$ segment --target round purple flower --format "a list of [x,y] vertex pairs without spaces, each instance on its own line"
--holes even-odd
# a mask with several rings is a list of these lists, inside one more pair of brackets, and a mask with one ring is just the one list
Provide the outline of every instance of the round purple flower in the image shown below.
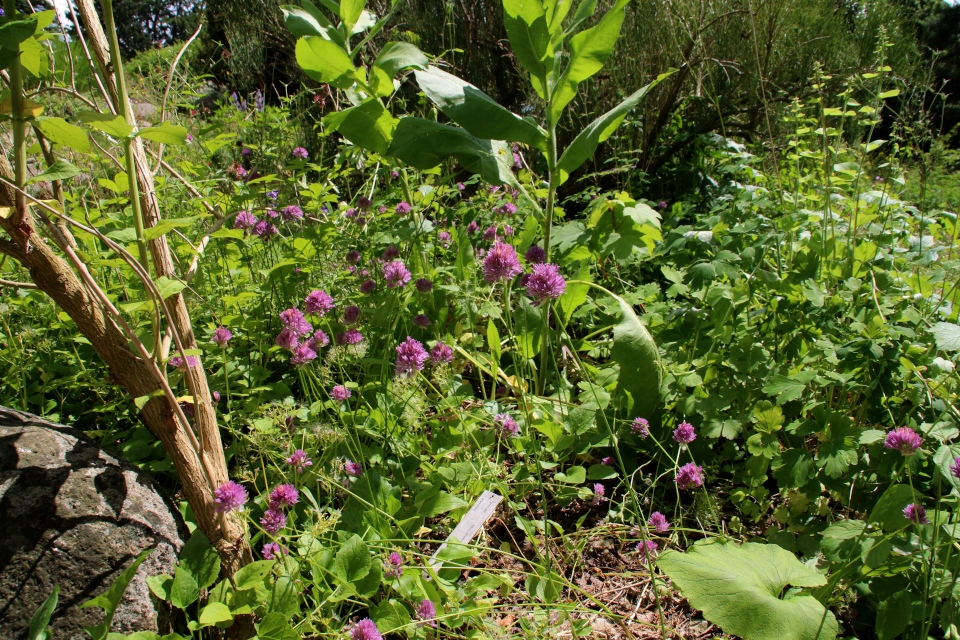
[[423,328],[429,327],[431,323],[429,317],[424,314],[418,314],[412,319],[412,323],[416,326]]
[[292,151],[292,155],[296,158],[300,159],[305,160],[309,157],[309,153],[305,148],[301,147],[297,147]]
[[411,280],[411,274],[400,260],[394,260],[385,266],[383,270],[384,279],[387,283],[388,288],[403,287]]
[[489,242],[495,242],[497,239],[497,228],[495,224],[486,229],[483,234],[483,240]]
[[511,280],[522,272],[515,249],[510,244],[497,242],[491,249],[483,261],[483,270],[485,282],[493,283],[499,280]]
[[451,241],[450,233],[445,231],[441,231],[438,235],[438,241],[445,246],[449,245]]
[[343,470],[350,476],[357,477],[362,475],[363,471],[362,466],[358,463],[356,463],[348,459],[346,459],[343,464]]
[[634,419],[633,423],[631,425],[631,432],[638,435],[645,440],[649,435],[649,422],[645,418],[639,417]]
[[694,428],[690,423],[683,422],[673,431],[673,439],[684,447],[689,443],[695,440],[696,436]]
[[290,205],[281,210],[281,216],[284,221],[290,221],[295,220],[302,219],[304,215],[302,209],[298,206],[294,205]]
[[314,332],[313,336],[307,340],[306,345],[311,349],[319,354],[321,349],[329,344],[329,338],[323,331],[318,329],[318,330]]
[[251,212],[243,210],[238,213],[234,221],[234,229],[242,229],[249,233],[252,228],[258,223],[258,219]]
[[266,193],[267,198],[268,198],[273,201],[277,201],[279,194],[277,190],[271,190]]
[[365,618],[357,623],[353,628],[351,632],[351,640],[383,640],[382,636],[378,630],[374,621],[369,618]]
[[462,182],[458,182],[457,185],[458,190],[461,191],[465,190],[466,187],[465,186]]
[[670,525],[665,516],[659,512],[654,512],[650,517],[647,524],[658,533],[662,534],[669,532]]
[[342,385],[336,385],[330,392],[331,399],[335,401],[340,403],[344,402],[347,398],[351,397],[352,394],[349,389]]
[[516,205],[510,202],[505,202],[500,208],[500,214],[511,215],[517,213],[518,209]]
[[677,473],[674,481],[681,490],[700,487],[703,483],[702,474],[702,467],[701,467],[692,462],[684,465]]
[[376,284],[372,279],[367,279],[361,284],[360,288],[360,292],[366,294],[373,292],[376,288]]
[[292,484],[283,484],[278,486],[269,494],[269,505],[271,510],[278,510],[283,507],[288,506],[292,506],[299,502],[299,492]]
[[215,511],[219,513],[225,513],[240,509],[248,501],[248,495],[246,490],[243,486],[231,481],[226,481],[215,490]]
[[405,374],[409,377],[414,376],[416,372],[422,370],[428,355],[422,344],[418,341],[408,336],[405,342],[401,343],[396,349],[397,355],[395,370],[395,374],[398,376]]
[[898,427],[888,432],[885,439],[884,446],[889,449],[899,450],[905,456],[910,456],[919,448],[922,442],[922,437],[909,427]]
[[429,355],[429,360],[437,365],[451,363],[454,357],[453,350],[449,346],[441,342],[438,342],[431,351]]
[[647,540],[643,542],[637,544],[637,551],[642,553],[647,561],[649,563],[658,547],[657,543],[651,540]]
[[300,346],[298,336],[294,331],[289,328],[284,328],[276,337],[275,341],[278,346],[289,351],[293,351]]
[[668,205],[667,204],[665,201],[661,201],[658,203],[658,207],[661,209],[666,209]]
[[220,325],[214,332],[212,340],[213,342],[222,348],[225,348],[226,344],[232,339],[233,335],[228,329]]
[[297,449],[291,456],[286,459],[286,462],[295,468],[298,473],[302,473],[307,466],[312,466],[312,461],[303,450]]
[[255,224],[252,231],[253,235],[258,237],[265,241],[269,240],[274,235],[278,234],[278,231],[273,224],[265,220],[261,220]]
[[305,297],[305,308],[306,312],[321,317],[332,310],[334,307],[334,302],[331,296],[324,291],[320,290],[313,290]]
[[180,355],[174,355],[169,360],[169,364],[177,369],[182,371],[188,368],[194,368],[198,366],[199,360],[194,356],[187,356],[185,361]]
[[951,474],[956,478],[960,479],[960,457],[957,457],[954,461],[949,467]]
[[355,264],[359,263],[361,259],[361,255],[359,251],[355,250],[350,250],[346,255],[346,259],[348,263]]
[[295,308],[290,308],[282,312],[279,316],[284,325],[299,336],[309,335],[312,331],[312,325],[306,321],[302,312]]
[[425,293],[430,292],[433,288],[433,282],[426,278],[419,278],[415,283],[416,289],[421,293]]
[[384,565],[385,575],[389,577],[399,578],[402,574],[402,556],[397,552],[392,552],[388,557]]
[[241,151],[241,156],[244,157],[248,157],[252,154],[252,150],[248,148],[243,148]]
[[543,263],[546,259],[546,254],[543,248],[538,245],[531,245],[526,252],[524,257],[528,264],[538,264]]
[[595,483],[593,486],[593,490],[594,496],[592,504],[596,506],[608,500],[604,497],[605,495],[605,488],[603,484],[599,483]]
[[436,628],[438,624],[432,619],[436,618],[436,608],[432,601],[428,599],[423,599],[416,610],[416,616],[422,621],[417,626],[430,626]]
[[335,338],[337,344],[344,345],[352,345],[359,344],[363,339],[362,333],[355,329],[347,329],[349,330],[337,334]]
[[265,512],[260,521],[262,528],[268,533],[274,535],[287,526],[287,519],[285,514],[277,510],[271,508]]
[[238,162],[234,162],[227,168],[226,172],[228,177],[233,180],[242,180],[247,177],[247,172],[245,168]]
[[272,209],[268,209],[265,211],[265,215],[270,218],[273,219],[280,217],[280,213]]
[[479,229],[479,224],[475,221],[473,221],[468,224],[467,229],[468,234],[472,234],[476,233]]
[[526,294],[534,299],[533,306],[540,306],[550,299],[557,299],[564,293],[566,285],[565,279],[560,275],[558,266],[553,264],[546,263],[542,264],[533,264],[532,272],[526,282]]
[[406,203],[405,201],[401,201],[395,208],[395,212],[400,215],[405,215],[411,212],[412,208],[410,204]]
[[361,311],[357,306],[350,305],[346,307],[343,312],[343,324],[347,325],[351,325],[357,322],[359,318]]
[[275,542],[270,542],[263,545],[261,552],[265,560],[273,560],[280,557],[283,555],[288,555],[288,550]]
[[607,466],[612,466],[616,464],[615,458],[611,457],[606,457],[601,460],[601,464]]
[[913,503],[906,506],[903,510],[903,514],[906,519],[916,524],[929,524],[930,522],[926,515],[926,510],[924,506],[916,503]]
[[371,199],[365,196],[361,196],[357,201],[357,206],[362,210],[368,210],[372,205]]
[[295,366],[301,368],[313,360],[317,358],[317,353],[308,346],[306,345],[301,345],[294,350],[290,362]]
[[505,413],[501,413],[496,416],[494,420],[494,425],[503,437],[516,437],[519,433],[519,427],[515,420],[510,415]]
[[394,245],[390,245],[384,251],[381,257],[386,262],[391,261],[399,257],[400,253],[398,248]]
[[218,403],[221,399],[221,394],[217,391],[212,391],[212,397],[214,401],[214,403]]

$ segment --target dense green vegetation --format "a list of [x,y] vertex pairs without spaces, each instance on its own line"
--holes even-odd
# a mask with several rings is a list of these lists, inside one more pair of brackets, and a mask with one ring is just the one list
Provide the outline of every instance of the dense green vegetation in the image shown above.
[[[960,192],[946,100],[933,76],[950,79],[958,44],[938,26],[954,9],[936,5],[793,3],[644,4],[506,0],[489,21],[471,21],[488,7],[427,2],[379,6],[328,0],[296,6],[210,2],[214,36],[137,55],[125,64],[128,92],[151,113],[94,113],[107,72],[88,61],[76,38],[64,45],[49,13],[0,17],[0,30],[20,39],[19,51],[1,48],[7,75],[0,126],[17,151],[0,167],[1,403],[79,426],[180,492],[185,517],[197,527],[174,574],[150,580],[153,594],[182,612],[170,638],[253,634],[261,638],[376,637],[683,636],[679,621],[702,616],[724,633],[745,638],[956,638],[960,460],[957,355],[960,351]],[[90,304],[128,329],[122,347],[160,372],[158,388],[140,396],[74,313],[51,303],[51,284],[28,270],[31,241],[76,257],[105,296]],[[155,405],[190,437],[207,438],[204,413],[212,406],[230,480],[207,486],[207,519],[148,414]],[[439,547],[487,489],[504,498],[480,537]],[[144,143],[161,216],[151,222],[132,157]],[[230,518],[254,553],[238,562],[216,544]],[[176,299],[188,309],[195,345],[172,319]],[[921,46],[939,37],[948,51],[939,59]],[[173,257],[167,271],[153,250],[161,240]],[[606,573],[607,587],[590,582],[590,572]]]

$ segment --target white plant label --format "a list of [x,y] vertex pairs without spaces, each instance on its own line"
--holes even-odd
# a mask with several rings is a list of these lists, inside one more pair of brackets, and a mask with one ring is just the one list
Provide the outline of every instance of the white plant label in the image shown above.
[[433,569],[442,561],[436,557],[454,537],[459,543],[469,544],[492,515],[503,498],[499,495],[485,490],[465,515],[461,521],[448,537],[446,542],[441,545],[434,554],[429,564]]

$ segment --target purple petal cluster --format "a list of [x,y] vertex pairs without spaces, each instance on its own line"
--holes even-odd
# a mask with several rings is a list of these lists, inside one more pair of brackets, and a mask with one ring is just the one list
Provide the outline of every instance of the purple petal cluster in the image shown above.
[[266,511],[260,521],[262,528],[268,533],[272,535],[276,534],[281,530],[286,527],[287,521],[286,515],[282,512],[271,508]]
[[346,459],[343,464],[343,470],[350,476],[357,477],[362,475],[363,471],[362,466],[358,463],[352,461],[348,459]]
[[527,295],[534,299],[533,306],[540,306],[549,300],[558,298],[564,293],[566,285],[565,279],[559,274],[559,266],[553,264],[545,263],[543,264],[534,264],[530,276],[526,281],[526,289]]
[[288,550],[275,542],[270,542],[263,545],[261,552],[265,560],[273,560],[278,558],[282,555],[288,555]]
[[674,440],[684,446],[696,439],[696,434],[693,426],[687,422],[682,422],[674,431],[672,436]]
[[656,532],[661,534],[669,532],[670,524],[664,515],[659,512],[654,512],[650,517],[647,524]]
[[348,263],[355,264],[359,263],[362,257],[359,251],[355,250],[352,250],[347,253],[345,258]]
[[400,260],[394,260],[386,265],[383,270],[383,275],[388,287],[388,288],[403,287],[411,280],[411,274]]
[[186,360],[178,355],[174,355],[169,360],[169,365],[184,371],[187,368],[194,368],[198,366],[199,360],[194,356],[186,356]]
[[405,342],[401,343],[396,349],[397,357],[395,368],[395,373],[399,376],[405,374],[409,377],[414,376],[416,372],[422,370],[427,359],[428,355],[422,344],[418,341],[408,336]]
[[957,457],[954,461],[949,467],[951,474],[956,478],[960,479],[960,457]]
[[269,497],[269,509],[278,510],[283,507],[291,506],[299,502],[299,492],[292,484],[282,484],[274,488]]
[[417,291],[421,293],[425,293],[430,292],[433,288],[433,282],[426,278],[419,278],[415,283]]
[[343,402],[352,395],[349,389],[342,385],[336,385],[330,392],[331,399],[337,402]]
[[365,618],[357,623],[353,628],[351,632],[351,640],[383,640],[382,636],[379,631],[374,621],[369,618]]
[[399,215],[405,215],[410,213],[412,209],[411,205],[404,201],[399,202],[395,208],[395,212]]
[[286,459],[286,462],[296,469],[298,473],[302,473],[307,466],[312,466],[312,461],[304,451],[297,449],[291,456]]
[[397,552],[392,552],[388,557],[384,565],[384,574],[389,577],[399,578],[402,574],[402,556]]
[[319,329],[307,340],[306,345],[312,350],[319,354],[321,349],[329,344],[329,337],[321,330]]
[[360,292],[366,294],[370,293],[376,289],[376,284],[372,279],[367,279],[361,284],[360,288]]
[[701,487],[703,483],[702,472],[702,467],[701,467],[692,462],[686,464],[680,468],[674,480],[678,487],[682,490]]
[[649,423],[647,419],[640,417],[634,419],[633,423],[631,425],[631,432],[638,435],[645,440],[649,435]]
[[357,306],[352,305],[345,308],[343,312],[342,322],[346,325],[350,325],[354,324],[358,321],[361,311]]
[[501,413],[496,416],[493,423],[503,437],[516,437],[519,433],[519,427],[515,420],[510,415],[505,413]]
[[903,514],[906,519],[916,524],[929,524],[930,522],[926,515],[926,510],[924,506],[916,503],[912,503],[903,508]]
[[311,333],[313,329],[311,324],[305,320],[304,314],[295,308],[290,308],[280,313],[280,319],[286,327],[295,333],[298,337],[307,335]]
[[241,485],[232,481],[226,481],[215,490],[215,510],[219,513],[227,513],[241,508],[248,501],[248,495],[246,489]]
[[293,354],[290,361],[296,367],[301,368],[313,360],[317,358],[317,353],[307,345],[302,345],[293,350]]
[[308,159],[309,155],[308,151],[302,147],[297,147],[292,151],[292,155],[296,158],[305,160]]
[[282,209],[280,213],[283,220],[289,222],[289,221],[302,219],[304,215],[302,209],[298,206],[294,205],[290,205]]
[[212,340],[213,342],[222,348],[225,348],[226,344],[232,339],[233,335],[231,331],[223,326],[219,326],[214,332]]
[[236,217],[234,223],[234,229],[243,229],[249,234],[253,227],[258,223],[258,219],[251,212],[243,210],[239,212]]
[[359,344],[363,339],[361,332],[355,329],[349,329],[344,332],[336,333],[335,340],[338,345],[352,345]]
[[603,502],[607,501],[607,498],[605,496],[605,488],[603,484],[599,483],[595,483],[593,486],[594,497],[592,502],[594,506],[600,505]]
[[442,342],[438,342],[429,353],[429,360],[437,365],[451,363],[454,356],[452,348]]
[[909,427],[897,427],[889,432],[885,439],[884,446],[889,449],[899,450],[905,456],[913,455],[915,451],[919,448],[922,442],[922,437]]
[[432,601],[428,599],[423,599],[416,609],[416,616],[422,621],[417,626],[428,626],[436,628],[437,624],[434,618],[436,618],[436,608]]
[[429,317],[424,314],[418,314],[412,319],[412,323],[416,326],[423,328],[429,327],[431,323]]
[[528,264],[539,264],[545,262],[546,258],[546,253],[543,248],[538,245],[531,245],[526,252],[524,256]]
[[278,231],[273,224],[265,220],[261,220],[255,224],[252,230],[253,235],[258,237],[265,241],[269,240],[274,235],[278,234]]
[[293,351],[300,346],[297,333],[289,328],[285,328],[275,337],[275,343],[282,348],[289,351]]
[[321,317],[334,309],[334,302],[332,297],[324,291],[320,290],[313,290],[305,297],[305,306],[306,312]]
[[515,249],[509,244],[498,242],[493,246],[484,259],[483,266],[484,280],[489,283],[493,283],[499,280],[511,280],[522,272]]

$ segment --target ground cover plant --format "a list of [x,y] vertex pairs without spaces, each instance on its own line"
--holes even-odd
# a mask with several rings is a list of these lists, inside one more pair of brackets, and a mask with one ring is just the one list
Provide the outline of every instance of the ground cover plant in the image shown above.
[[[235,94],[211,109],[186,102],[189,81],[175,90],[184,107],[151,127],[135,121],[107,1],[102,46],[89,37],[94,96],[78,90],[49,13],[23,14],[4,2],[5,126],[12,130],[12,167],[1,163],[4,403],[83,425],[142,467],[165,477],[193,530],[174,573],[150,579],[151,592],[175,611],[169,637],[494,637],[539,635],[681,637],[724,633],[745,638],[954,637],[957,501],[960,492],[957,393],[957,222],[947,176],[932,206],[915,171],[923,139],[914,129],[894,128],[888,141],[874,135],[892,100],[908,89],[885,62],[890,43],[880,34],[872,67],[850,78],[832,78],[815,66],[809,94],[768,115],[786,135],[768,151],[714,135],[699,140],[702,187],[668,202],[594,189],[560,203],[557,190],[673,70],[643,80],[614,108],[559,145],[564,106],[607,64],[625,18],[625,0],[598,11],[596,2],[505,0],[502,13],[513,52],[545,106],[542,119],[510,112],[406,40],[371,45],[392,14],[372,15],[361,1],[284,6],[284,17],[314,95],[337,106],[310,127],[293,112],[293,101]],[[504,497],[483,534],[470,542],[447,537],[486,490]],[[107,612],[92,638],[109,638],[109,618],[138,563],[132,564],[110,591],[88,603]],[[87,34],[100,28],[92,2],[77,6]],[[37,638],[56,603],[55,594],[30,626]],[[45,168],[29,178],[28,157]]]

